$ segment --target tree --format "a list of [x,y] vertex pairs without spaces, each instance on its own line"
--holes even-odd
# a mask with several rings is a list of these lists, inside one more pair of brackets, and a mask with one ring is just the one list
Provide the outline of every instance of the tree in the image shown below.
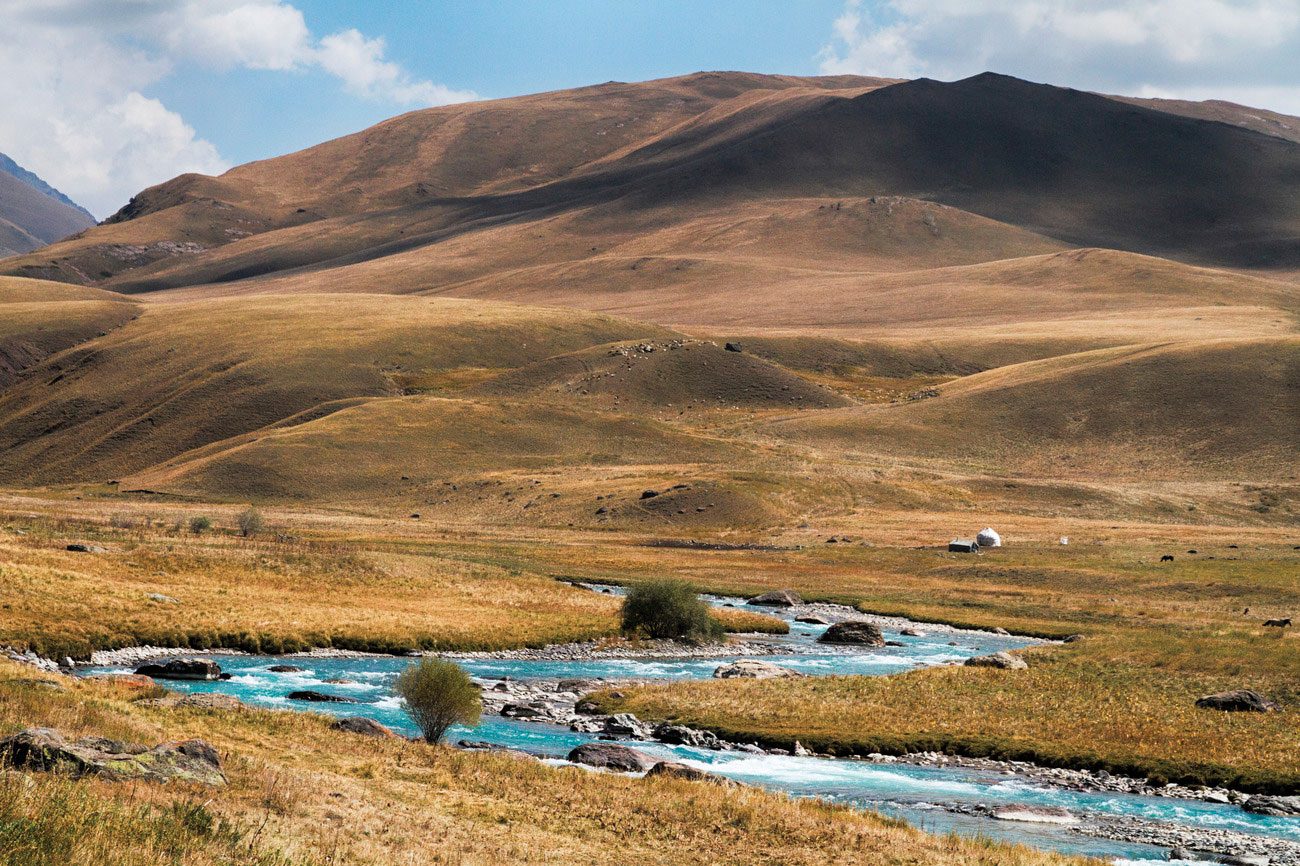
[[264,528],[264,523],[260,512],[254,507],[251,506],[239,514],[236,519],[236,524],[242,535],[247,537],[262,531]]
[[458,724],[469,726],[477,725],[481,712],[481,692],[461,667],[453,662],[433,657],[425,657],[402,672],[394,683],[393,690],[401,699],[407,714],[422,732],[428,743],[439,743],[452,726]]
[[189,519],[189,528],[192,533],[196,535],[200,535],[212,528],[212,522],[207,516],[196,516]]
[[711,616],[709,606],[700,599],[689,582],[678,579],[658,579],[635,585],[625,597],[622,608],[622,628],[625,633],[642,632],[652,638],[662,638],[700,642],[719,640],[723,633],[723,625]]

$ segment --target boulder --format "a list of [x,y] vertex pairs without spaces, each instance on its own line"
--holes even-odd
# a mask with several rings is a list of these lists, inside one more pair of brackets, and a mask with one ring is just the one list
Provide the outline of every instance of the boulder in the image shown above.
[[139,674],[111,673],[90,675],[87,680],[106,683],[132,689],[142,690],[154,687],[156,683],[151,677]]
[[148,593],[146,596],[149,600],[160,603],[180,604],[178,599],[158,593]]
[[279,664],[268,667],[268,671],[278,673],[293,673],[304,672],[304,669],[293,665],[285,665]]
[[704,781],[729,787],[738,787],[740,783],[717,774],[698,769],[681,763],[661,761],[649,769],[646,774],[646,778],[655,777],[666,777],[696,781]]
[[877,625],[863,621],[851,620],[832,624],[822,635],[817,638],[818,642],[828,643],[862,645],[873,646],[885,646],[885,641],[882,631]]
[[1006,806],[993,809],[992,817],[999,820],[1032,823],[1063,824],[1077,824],[1079,819],[1064,808],[1045,806]]
[[899,634],[903,636],[920,637],[926,636],[926,632],[920,630],[915,628],[905,628],[900,630]]
[[103,553],[108,552],[108,549],[97,545],[86,543],[74,543],[66,545],[66,549],[71,552],[92,553]]
[[544,718],[548,716],[547,710],[543,707],[536,707],[529,704],[507,703],[502,706],[500,713],[501,716],[509,718]]
[[996,627],[991,630],[993,634],[1004,636],[1010,636],[1010,632],[1002,627]]
[[318,692],[313,690],[299,690],[290,692],[287,696],[288,699],[293,700],[309,702],[348,703],[360,703],[357,700],[350,698]]
[[204,741],[195,739],[161,744],[152,748],[98,737],[87,737],[69,744],[55,729],[33,728],[0,740],[0,763],[21,770],[41,772],[64,772],[76,776],[99,776],[113,781],[138,780],[165,782],[172,779],[214,785],[225,784],[217,751]]
[[827,625],[831,624],[831,620],[821,616],[813,614],[805,614],[794,617],[795,622],[810,624]]
[[964,665],[974,667],[987,667],[1008,670],[1020,670],[1028,668],[1028,664],[1021,658],[1005,652],[998,652],[988,655],[972,657],[965,660]]
[[1080,633],[1076,633],[1063,638],[1062,643],[1073,643],[1085,639],[1085,635]]
[[331,723],[331,727],[335,729],[364,736],[380,739],[393,738],[395,735],[392,730],[374,720],[364,717],[357,716],[338,719]]
[[1291,817],[1300,816],[1300,796],[1275,796],[1253,795],[1241,806],[1245,811],[1258,814],[1275,817]]
[[194,659],[173,659],[163,663],[150,663],[139,666],[133,673],[157,679],[188,680],[219,680],[222,670],[214,660],[202,658]]
[[601,732],[617,736],[647,739],[651,736],[651,727],[646,723],[640,721],[633,714],[621,713],[609,717],[604,722]]
[[567,756],[567,760],[573,763],[623,772],[641,772],[650,770],[659,760],[641,751],[617,744],[600,742],[584,744],[573,749]]
[[583,679],[563,679],[558,682],[557,687],[558,691],[571,692],[580,692],[588,690],[594,685],[591,680]]
[[694,729],[687,726],[665,722],[654,727],[652,734],[654,739],[667,744],[682,745],[714,749],[721,748],[722,744],[718,737],[712,732]]
[[752,659],[743,659],[735,662],[719,666],[713,673],[714,678],[750,678],[761,679],[795,677],[804,677],[803,673],[765,661]]
[[771,591],[750,598],[745,602],[749,605],[762,606],[787,607],[804,604],[802,597],[792,590],[784,589]]
[[1250,712],[1270,712],[1277,709],[1277,704],[1251,689],[1242,689],[1203,696],[1195,701],[1195,707],[1223,711]]

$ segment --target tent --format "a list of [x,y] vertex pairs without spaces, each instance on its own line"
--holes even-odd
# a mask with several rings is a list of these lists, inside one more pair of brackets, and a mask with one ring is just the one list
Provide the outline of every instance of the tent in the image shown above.
[[976,540],[981,548],[994,547],[1000,547],[1002,543],[999,534],[991,528],[985,528],[976,536]]

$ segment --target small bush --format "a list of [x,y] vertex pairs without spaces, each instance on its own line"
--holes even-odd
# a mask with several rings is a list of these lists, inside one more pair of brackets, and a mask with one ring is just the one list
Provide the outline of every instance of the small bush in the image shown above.
[[111,527],[121,529],[126,529],[135,528],[137,521],[133,515],[118,512],[110,516],[109,523]]
[[200,535],[207,531],[211,530],[212,526],[212,522],[207,516],[196,516],[189,519],[189,528],[191,532],[196,535]]
[[628,633],[643,633],[651,638],[696,641],[718,641],[723,636],[723,625],[711,616],[710,607],[698,598],[696,591],[687,581],[676,579],[663,579],[644,582],[633,587],[624,600],[621,613],[623,632]]
[[260,512],[255,508],[251,506],[236,517],[236,526],[244,537],[248,537],[264,530],[264,523]]
[[480,691],[461,667],[453,662],[427,656],[402,672],[394,683],[394,692],[402,699],[405,710],[429,743],[439,743],[452,726],[458,724],[469,726],[477,725],[481,712]]

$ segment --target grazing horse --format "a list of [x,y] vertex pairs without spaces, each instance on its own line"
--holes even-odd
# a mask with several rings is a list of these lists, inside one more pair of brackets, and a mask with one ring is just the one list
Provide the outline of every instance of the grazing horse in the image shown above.
[[1289,618],[1271,619],[1267,620],[1262,624],[1267,627],[1272,627],[1285,628],[1292,625],[1292,619],[1288,617]]
[[1163,555],[1160,560],[1160,562],[1173,562],[1175,558],[1171,555]]

